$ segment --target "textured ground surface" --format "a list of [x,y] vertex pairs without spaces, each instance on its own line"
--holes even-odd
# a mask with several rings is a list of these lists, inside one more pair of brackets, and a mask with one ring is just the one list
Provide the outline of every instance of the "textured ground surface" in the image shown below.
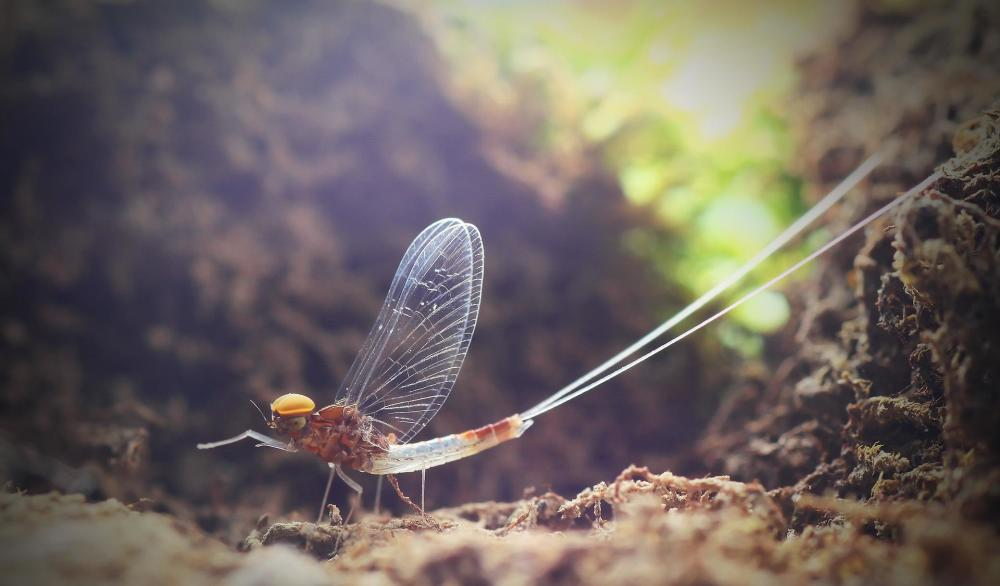
[[[347,368],[403,247],[421,227],[448,209],[480,225],[486,235],[488,266],[482,321],[459,388],[434,423],[433,433],[450,432],[513,413],[644,331],[655,309],[676,303],[638,263],[607,246],[638,220],[605,177],[585,174],[541,197],[533,181],[499,169],[482,150],[484,132],[449,96],[431,46],[407,17],[387,8],[328,5],[277,15],[218,3],[182,18],[141,3],[48,11],[25,2],[5,20],[0,171],[5,193],[0,238],[3,267],[1,477],[31,494],[0,495],[0,570],[15,583],[395,583],[770,583],[1000,583],[1000,403],[995,387],[1000,375],[1000,109],[993,102],[1000,93],[1000,12],[984,3],[939,10],[865,9],[846,38],[802,63],[804,81],[791,107],[802,147],[796,170],[819,195],[874,148],[888,148],[890,162],[872,177],[868,199],[852,199],[833,221],[842,226],[921,180],[944,161],[944,180],[825,259],[814,280],[791,292],[800,319],[769,341],[767,359],[732,374],[700,363],[718,349],[691,346],[605,393],[553,413],[513,445],[429,474],[434,518],[364,516],[350,526],[304,523],[322,488],[322,474],[310,460],[237,449],[208,456],[191,450],[194,441],[227,435],[255,424],[245,398],[268,400],[276,388],[328,389]],[[708,389],[726,389],[725,399],[695,400]],[[295,35],[301,44],[267,43]]]

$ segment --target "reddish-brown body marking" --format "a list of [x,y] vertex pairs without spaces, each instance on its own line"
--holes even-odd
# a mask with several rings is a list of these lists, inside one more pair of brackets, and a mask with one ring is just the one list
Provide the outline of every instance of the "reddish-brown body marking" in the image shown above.
[[314,454],[327,462],[360,470],[369,469],[373,457],[386,451],[389,443],[377,432],[364,425],[364,417],[356,408],[337,405],[330,405],[319,410],[309,416],[307,426],[300,431],[291,433],[291,437],[296,447]]
[[479,428],[466,431],[461,434],[463,438],[472,441],[482,441],[491,437],[501,442],[511,438],[513,430],[510,418],[506,418],[495,423],[488,424]]

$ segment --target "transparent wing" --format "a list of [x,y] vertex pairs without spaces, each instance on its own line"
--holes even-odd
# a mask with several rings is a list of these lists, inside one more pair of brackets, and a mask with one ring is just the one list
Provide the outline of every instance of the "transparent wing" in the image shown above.
[[371,416],[384,434],[394,433],[400,443],[406,442],[418,433],[437,412],[451,391],[467,352],[475,328],[480,303],[484,255],[480,234],[475,226],[454,218],[437,221],[419,234],[404,255],[376,321],[337,394],[337,403],[358,406],[362,413]]

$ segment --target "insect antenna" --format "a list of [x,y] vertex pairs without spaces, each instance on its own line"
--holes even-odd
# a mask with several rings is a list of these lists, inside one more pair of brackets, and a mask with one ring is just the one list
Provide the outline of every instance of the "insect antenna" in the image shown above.
[[251,399],[250,398],[250,402],[256,409],[260,414],[264,421],[267,423],[269,422],[268,418],[266,417],[260,407]]

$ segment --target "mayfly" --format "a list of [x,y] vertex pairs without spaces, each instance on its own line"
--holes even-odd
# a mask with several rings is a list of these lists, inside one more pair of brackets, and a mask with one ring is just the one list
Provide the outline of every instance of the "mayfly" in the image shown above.
[[330,405],[318,409],[315,402],[304,394],[285,394],[272,401],[267,426],[285,441],[251,430],[219,442],[199,444],[199,449],[209,449],[248,439],[279,450],[311,452],[326,462],[330,468],[320,518],[335,475],[360,494],[363,488],[345,473],[345,468],[387,477],[402,499],[423,512],[400,491],[393,474],[420,471],[470,456],[521,436],[537,417],[577,397],[655,355],[716,320],[805,265],[916,193],[923,191],[942,176],[937,172],[857,223],[775,277],[684,332],[623,365],[618,365],[732,286],[841,199],[878,165],[881,157],[875,154],[737,271],[629,347],[528,410],[472,430],[408,444],[436,414],[452,390],[472,339],[480,306],[484,257],[482,241],[477,227],[456,218],[439,220],[422,231],[405,252],[371,331]]

